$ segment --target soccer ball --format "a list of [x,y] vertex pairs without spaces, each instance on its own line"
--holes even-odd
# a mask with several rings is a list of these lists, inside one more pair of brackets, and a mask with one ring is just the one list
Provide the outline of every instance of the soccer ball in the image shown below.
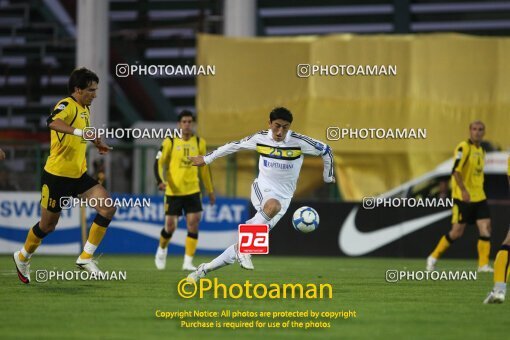
[[299,208],[295,211],[293,215],[292,222],[294,229],[300,232],[304,233],[308,233],[313,231],[317,229],[319,224],[319,216],[316,210],[308,206],[304,206]]

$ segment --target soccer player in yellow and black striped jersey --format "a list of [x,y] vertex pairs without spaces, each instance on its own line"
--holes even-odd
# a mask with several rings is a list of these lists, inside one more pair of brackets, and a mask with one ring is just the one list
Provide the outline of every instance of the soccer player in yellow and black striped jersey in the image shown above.
[[[510,250],[510,228],[506,237],[502,244],[502,245],[496,256],[494,263],[494,287],[487,297],[484,301],[485,304],[492,303],[500,303],[504,302],[506,293],[506,286],[509,276],[509,266],[510,260],[509,256]],[[510,154],[508,160],[508,167],[507,171],[509,187],[510,189]]]
[[198,230],[202,209],[199,179],[199,175],[209,196],[211,206],[215,203],[215,197],[209,167],[196,168],[187,157],[206,153],[206,141],[193,134],[194,117],[190,111],[185,110],[178,115],[178,125],[182,132],[182,138],[166,138],[163,142],[155,161],[154,168],[159,190],[165,190],[165,225],[162,230],[159,244],[155,258],[156,267],[161,270],[165,269],[168,246],[171,237],[176,228],[178,217],[185,213],[188,232],[185,243],[185,252],[182,270],[195,271],[196,269],[192,262],[196,249],[198,240]]
[[[66,208],[69,197],[75,197],[79,195],[84,198],[105,198],[109,197],[104,187],[99,184],[87,174],[86,153],[87,140],[83,139],[84,129],[89,126],[90,111],[89,107],[96,96],[99,80],[96,74],[84,67],[73,71],[68,82],[68,88],[70,95],[58,102],[47,120],[47,124],[51,131],[51,139],[50,154],[46,162],[42,176],[41,201],[41,219],[29,231],[24,246],[13,255],[19,279],[24,283],[30,283],[30,258],[46,236],[54,230],[58,222],[62,208]],[[95,261],[92,259],[94,252],[100,243],[115,212],[115,208],[98,206],[96,216],[92,224],[87,241],[82,252],[76,261],[76,265],[81,269],[89,272],[100,273]],[[93,141],[100,154],[106,154],[111,148],[99,139],[89,134],[88,139]]]
[[458,144],[454,151],[455,162],[452,171],[452,194],[454,202],[452,213],[452,229],[442,237],[434,250],[427,259],[427,270],[434,271],[436,262],[455,240],[461,237],[467,224],[476,224],[479,230],[478,253],[479,258],[478,267],[478,272],[492,272],[493,270],[489,265],[491,226],[490,214],[484,190],[484,168],[485,152],[480,144],[485,133],[485,124],[479,120],[469,124],[470,135],[469,139]]

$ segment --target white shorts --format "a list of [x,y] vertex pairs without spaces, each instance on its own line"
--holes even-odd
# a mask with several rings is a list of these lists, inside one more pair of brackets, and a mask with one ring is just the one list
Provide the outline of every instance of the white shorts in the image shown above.
[[278,195],[270,188],[266,187],[262,187],[256,178],[252,185],[251,192],[251,201],[253,205],[257,212],[262,210],[267,200],[272,198],[278,200],[281,206],[281,209],[277,215],[276,215],[270,220],[269,225],[271,230],[285,214],[291,202],[291,198],[283,198]]

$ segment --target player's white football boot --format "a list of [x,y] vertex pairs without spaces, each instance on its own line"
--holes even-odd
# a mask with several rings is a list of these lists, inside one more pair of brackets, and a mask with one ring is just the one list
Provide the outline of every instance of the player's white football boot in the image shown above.
[[243,269],[252,270],[254,270],[254,266],[251,259],[251,255],[250,254],[246,254],[240,253],[237,249],[236,254],[236,258],[238,262]]
[[79,269],[84,270],[90,273],[100,274],[104,273],[98,268],[97,264],[98,264],[97,260],[91,259],[81,259],[79,256],[76,261],[76,265]]
[[194,257],[185,254],[183,263],[182,268],[183,271],[193,271],[197,270],[197,267],[194,266],[192,262],[193,258]]
[[505,299],[505,292],[501,290],[492,290],[488,295],[486,299],[482,302],[485,304],[490,304],[503,303]]
[[192,283],[196,283],[202,278],[206,276],[205,263],[201,263],[196,270],[190,273],[187,277],[187,281]]
[[478,272],[486,272],[490,273],[494,272],[493,268],[488,265],[485,265],[481,267],[478,267]]
[[198,268],[192,265],[194,264],[189,264],[183,263],[182,268],[183,271],[194,271]]
[[436,259],[431,256],[430,255],[427,259],[426,266],[426,270],[429,271],[435,271],[435,265],[437,261],[437,259]]
[[168,248],[164,248],[164,249],[158,246],[158,248],[155,257],[155,264],[158,270],[164,270],[166,266],[167,254]]
[[13,259],[16,266],[16,268],[19,280],[25,284],[31,283],[30,282],[30,262],[28,261],[24,262],[19,259],[19,255],[20,251],[16,251],[13,255]]

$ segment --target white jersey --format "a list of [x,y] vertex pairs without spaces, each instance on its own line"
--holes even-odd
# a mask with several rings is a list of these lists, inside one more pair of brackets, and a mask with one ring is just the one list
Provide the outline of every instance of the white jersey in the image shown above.
[[310,137],[293,132],[289,130],[284,141],[278,142],[273,139],[271,130],[264,130],[238,141],[229,143],[222,146],[212,152],[207,154],[204,158],[205,163],[209,164],[219,157],[225,156],[243,149],[256,150],[259,154],[259,174],[257,178],[258,184],[262,187],[271,188],[275,194],[283,198],[292,198],[295,191],[301,168],[304,154],[318,156],[322,156],[324,163],[323,180],[328,183],[332,182],[334,178],[333,169],[333,158],[331,150],[329,146],[321,142]]

